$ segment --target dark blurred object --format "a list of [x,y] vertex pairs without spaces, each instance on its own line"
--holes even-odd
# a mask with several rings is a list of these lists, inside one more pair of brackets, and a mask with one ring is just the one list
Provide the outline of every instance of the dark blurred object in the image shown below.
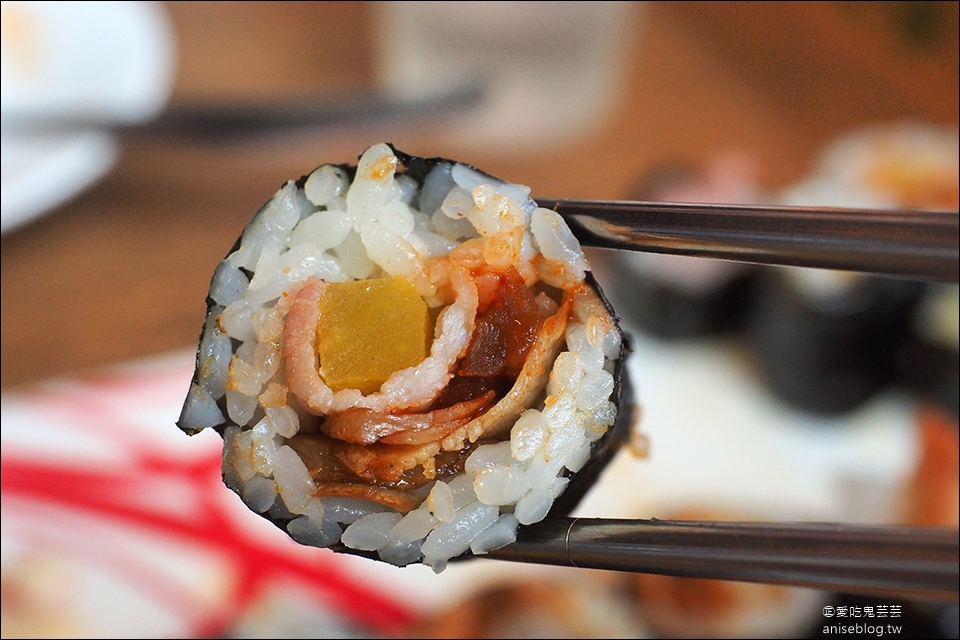
[[[737,270],[733,273],[724,273],[712,282],[697,281],[704,287],[688,286],[658,278],[645,268],[655,260],[630,261],[636,270],[626,275],[631,283],[629,296],[621,296],[620,308],[645,332],[659,338],[678,339],[725,334],[738,331],[754,300],[756,285],[756,274],[753,269]],[[698,259],[693,258],[670,256],[671,263]],[[714,274],[723,272],[721,267]]]
[[146,125],[131,127],[130,132],[138,134],[163,134],[203,140],[228,140],[252,137],[270,138],[283,134],[314,133],[318,130],[380,122],[396,127],[403,126],[409,120],[448,116],[452,113],[472,107],[480,102],[484,94],[480,84],[453,88],[447,92],[418,99],[397,99],[375,91],[355,92],[351,95],[333,96],[324,95],[282,100],[268,99],[257,102],[241,101],[221,105],[206,103],[194,105],[180,104],[165,111],[160,117]]
[[830,415],[851,411],[897,379],[897,358],[910,333],[911,320],[926,285],[922,282],[838,272],[789,268],[768,270],[764,273],[758,302],[746,333],[748,345],[756,360],[761,377],[775,395],[792,406],[816,414]]
[[960,415],[960,398],[957,393],[960,388],[960,359],[957,349],[935,344],[918,337],[912,337],[906,341],[897,357],[898,381],[927,401],[938,405],[951,414],[955,421]]
[[955,30],[950,28],[956,24],[957,18],[956,3],[933,1],[895,1],[891,2],[842,2],[836,4],[853,20],[874,14],[874,20],[892,36],[896,36],[899,41],[919,51],[933,51],[940,47],[947,46],[955,39]]
[[[610,257],[608,263],[600,267],[611,271],[610,278],[617,307],[643,331],[658,338],[681,339],[730,333],[739,330],[747,318],[755,297],[757,268],[752,265],[727,261],[675,255],[619,252]],[[733,152],[720,155],[713,161],[702,166],[681,162],[665,164],[647,174],[627,195],[627,199],[658,202],[752,203],[758,201],[760,190],[755,176],[756,168],[752,157],[744,153]]]

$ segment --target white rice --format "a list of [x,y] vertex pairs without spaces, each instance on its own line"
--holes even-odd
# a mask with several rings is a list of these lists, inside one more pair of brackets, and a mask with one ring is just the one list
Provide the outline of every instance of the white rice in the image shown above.
[[[539,268],[543,282],[561,288],[582,283],[589,267],[577,240],[555,212],[535,206],[527,187],[500,182],[462,164],[441,162],[428,173],[421,188],[411,177],[380,169],[397,164],[392,148],[378,143],[363,153],[352,185],[342,167],[326,165],[312,172],[300,189],[292,180],[282,187],[246,228],[238,246],[216,270],[210,288],[211,305],[200,344],[196,379],[189,392],[179,425],[189,432],[216,426],[224,435],[224,480],[255,511],[285,521],[288,534],[305,545],[330,546],[338,543],[400,565],[420,561],[441,572],[449,559],[469,551],[478,555],[515,541],[518,526],[541,521],[568,483],[567,472],[577,472],[590,458],[591,446],[612,426],[615,416],[613,367],[621,351],[620,332],[607,313],[576,303],[566,331],[566,347],[551,370],[543,401],[523,412],[512,427],[509,441],[477,447],[467,458],[463,475],[431,482],[419,507],[405,514],[360,498],[315,498],[316,485],[304,463],[287,442],[299,432],[304,412],[283,402],[286,381],[280,364],[283,318],[300,282],[314,275],[328,282],[392,275],[404,276],[432,306],[438,305],[437,289],[428,276],[429,263],[471,237],[484,239],[483,260],[499,269],[514,265],[521,271]],[[453,311],[442,317],[435,345],[442,357],[432,354],[420,368],[397,374],[382,387],[398,398],[432,366],[441,377],[463,352],[470,334],[457,335],[472,318],[466,311]],[[557,302],[543,295],[537,304],[553,313]]]

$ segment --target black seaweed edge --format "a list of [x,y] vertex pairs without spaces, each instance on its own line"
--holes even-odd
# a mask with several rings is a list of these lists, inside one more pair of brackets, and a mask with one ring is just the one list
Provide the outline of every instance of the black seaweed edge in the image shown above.
[[622,331],[620,320],[592,272],[588,270],[586,281],[597,292],[614,322],[621,337],[621,352],[615,363],[614,370],[614,401],[617,411],[615,422],[599,440],[593,444],[590,459],[576,474],[567,470],[566,474],[571,480],[565,490],[555,501],[547,517],[560,517],[568,515],[577,507],[590,489],[595,485],[603,471],[619,450],[630,441],[636,411],[635,392],[626,364],[632,350],[630,337]]
[[506,181],[490,174],[470,164],[442,157],[435,157],[425,158],[411,155],[399,150],[391,143],[387,143],[405,169],[404,174],[412,177],[422,184],[427,174],[438,165],[443,164],[460,165],[468,168],[498,183],[506,184]]
[[[630,335],[623,332],[619,318],[592,271],[587,271],[585,281],[598,295],[614,322],[621,339],[621,352],[614,366],[614,403],[618,412],[614,423],[601,438],[592,445],[590,458],[581,470],[575,473],[565,469],[563,474],[571,480],[564,491],[553,503],[547,517],[562,517],[570,514],[594,485],[611,460],[630,439],[636,411],[634,388],[625,362],[632,350]],[[408,175],[422,185],[427,174],[440,164],[462,165],[500,183],[506,182],[469,164],[441,157],[422,158],[402,152],[391,143],[387,143],[405,169],[400,175]],[[338,542],[333,545],[318,548],[362,557],[381,562],[378,552],[357,550]],[[208,294],[206,301],[206,310],[201,327],[194,372],[191,385],[197,383],[200,364],[200,345],[210,311],[216,304]],[[261,513],[250,510],[278,527],[296,541],[286,528],[288,523],[301,516],[292,513],[290,518],[275,517],[266,512]],[[345,170],[351,180],[355,177],[357,166],[345,164],[322,164],[314,169],[324,166],[333,166]],[[469,550],[447,561],[454,562],[484,557]],[[225,429],[235,425],[228,420],[213,428],[223,437]],[[238,250],[243,236],[242,231],[223,260]],[[312,171],[293,181],[301,190]],[[188,429],[181,426],[177,420],[178,427],[190,436],[205,429]],[[272,199],[272,197],[260,207],[244,228],[244,233],[247,227]],[[225,486],[240,497],[226,482],[226,477],[222,475]],[[222,398],[218,405],[226,413]],[[520,527],[535,527],[537,523]],[[313,545],[297,542],[306,546]]]

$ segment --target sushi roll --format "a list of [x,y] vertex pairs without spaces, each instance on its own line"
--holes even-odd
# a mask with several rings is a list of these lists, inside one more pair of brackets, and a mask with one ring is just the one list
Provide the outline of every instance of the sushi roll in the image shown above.
[[847,414],[859,408],[881,391],[892,387],[898,379],[898,361],[910,334],[911,320],[924,291],[925,283],[902,279],[790,267],[771,268],[763,273],[758,301],[747,329],[747,339],[764,382],[773,395],[791,407],[813,414],[826,416]]
[[[662,340],[681,340],[734,335],[740,332],[749,317],[756,294],[760,269],[755,265],[700,257],[624,251],[602,253],[593,261],[596,273],[618,275],[609,279],[612,285],[608,290],[611,299],[623,315],[631,319],[639,331]],[[650,170],[627,195],[627,199],[656,202],[704,202],[757,203],[764,199],[751,156],[738,153],[725,153],[706,164],[668,163]]]
[[177,425],[190,435],[211,427],[223,436],[222,479],[253,511],[263,515],[300,543],[363,555],[401,566],[421,562],[441,572],[449,560],[483,553],[514,541],[518,527],[571,510],[629,434],[632,403],[624,362],[628,345],[576,239],[556,212],[536,206],[527,187],[498,180],[465,164],[439,158],[417,158],[381,142],[363,151],[356,166],[328,164],[282,186],[254,217],[212,277],[194,376]]
[[[857,273],[794,267],[768,267],[758,285],[757,299],[744,333],[761,375],[771,392],[789,406],[815,414],[836,415],[854,412],[881,392],[901,386],[926,394],[956,387],[956,361],[950,362],[951,353],[927,342],[917,333],[918,317],[931,295],[940,290],[923,281]],[[812,175],[781,193],[781,205],[956,210],[958,205],[958,129],[905,122],[871,126],[844,135],[825,148]]]

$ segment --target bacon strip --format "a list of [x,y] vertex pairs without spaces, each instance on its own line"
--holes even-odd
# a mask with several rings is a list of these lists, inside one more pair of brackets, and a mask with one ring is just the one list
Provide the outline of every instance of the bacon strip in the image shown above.
[[544,321],[528,354],[522,370],[510,391],[487,412],[454,431],[440,442],[444,450],[457,450],[463,447],[466,441],[475,442],[482,436],[495,436],[502,433],[511,426],[518,415],[531,406],[546,386],[552,365],[565,343],[565,333],[573,303],[568,299],[555,314]]
[[379,486],[354,483],[326,483],[317,485],[314,495],[318,497],[324,496],[358,498],[382,504],[401,513],[406,513],[418,507],[421,502],[421,498],[407,491],[400,489],[395,489]]
[[284,322],[282,356],[288,387],[295,396],[300,399],[308,410],[316,415],[322,415],[327,411],[333,398],[333,391],[323,382],[319,374],[316,351],[316,334],[319,317],[319,301],[326,287],[325,283],[317,277],[310,277],[297,293]]
[[396,414],[384,413],[362,408],[354,408],[328,416],[321,426],[321,431],[330,437],[347,442],[366,445],[379,441],[389,444],[422,444],[438,440],[481,413],[492,400],[495,394],[492,390],[475,399],[458,403],[450,407],[420,414]]

